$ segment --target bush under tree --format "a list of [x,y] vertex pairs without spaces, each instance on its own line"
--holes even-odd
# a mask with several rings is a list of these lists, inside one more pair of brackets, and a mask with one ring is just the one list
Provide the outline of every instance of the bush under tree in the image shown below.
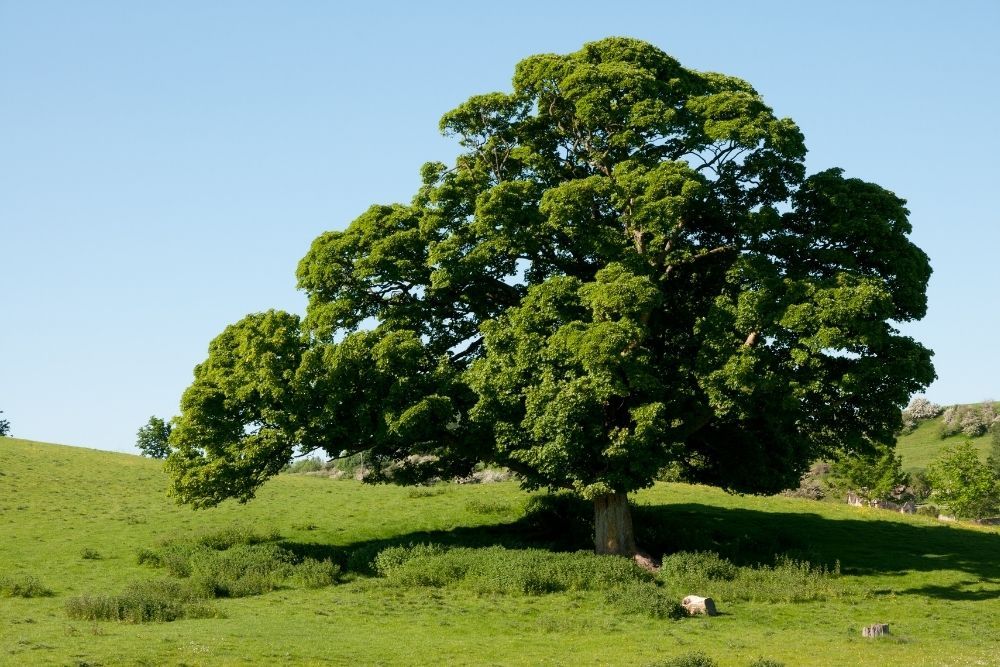
[[183,396],[167,464],[178,499],[204,507],[231,497],[247,500],[297,452],[365,453],[370,481],[412,482],[466,475],[481,460],[512,469],[528,488],[568,489],[594,503],[596,550],[629,555],[637,549],[626,494],[651,484],[658,471],[673,465],[683,478],[742,492],[771,493],[794,486],[812,461],[890,441],[901,426],[901,407],[934,378],[929,351],[894,327],[925,315],[929,260],[910,240],[905,202],[889,191],[832,169],[806,175],[804,138],[792,119],[777,117],[751,85],[733,76],[689,70],[649,43],[610,37],[568,55],[538,54],[517,64],[512,91],[476,95],[442,117],[441,126],[464,150],[452,166],[430,162],[421,169],[422,184],[409,204],[374,205],[343,230],[321,234],[298,267],[298,284],[310,298],[305,319],[278,310],[250,315],[219,334]]

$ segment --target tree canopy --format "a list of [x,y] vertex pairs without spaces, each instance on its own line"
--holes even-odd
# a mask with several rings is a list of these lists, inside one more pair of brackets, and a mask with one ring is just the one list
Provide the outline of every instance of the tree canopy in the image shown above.
[[[621,512],[625,494],[648,485],[667,464],[687,478],[741,492],[773,492],[794,485],[811,460],[830,454],[868,451],[893,440],[907,398],[934,379],[931,352],[895,328],[925,315],[929,260],[910,240],[905,201],[883,188],[830,169],[806,175],[804,137],[792,119],[777,117],[749,83],[733,77],[687,69],[650,43],[609,37],[567,55],[537,54],[516,65],[512,91],[476,95],[442,117],[440,129],[462,147],[454,164],[428,163],[421,168],[422,184],[409,204],[374,205],[345,228],[318,237],[298,267],[298,285],[309,297],[306,317],[275,311],[250,315],[216,337],[183,398],[168,462],[175,494],[183,501],[206,506],[231,496],[245,501],[296,452],[323,450],[332,457],[365,450],[375,480],[411,481],[460,473],[485,460],[517,471],[526,487],[567,488]],[[598,550],[633,551],[626,505],[620,527],[598,528]]]

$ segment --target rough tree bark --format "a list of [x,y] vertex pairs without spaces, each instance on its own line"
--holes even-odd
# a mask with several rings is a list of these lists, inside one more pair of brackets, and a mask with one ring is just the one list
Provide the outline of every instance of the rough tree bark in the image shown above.
[[595,525],[595,549],[597,554],[610,554],[634,557],[638,551],[636,545],[631,514],[626,493],[614,493],[600,496],[594,497]]

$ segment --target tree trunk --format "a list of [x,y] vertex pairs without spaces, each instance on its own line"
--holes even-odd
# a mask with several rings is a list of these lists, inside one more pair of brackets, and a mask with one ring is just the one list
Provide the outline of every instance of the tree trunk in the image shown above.
[[637,551],[631,515],[626,493],[613,493],[594,498],[595,524],[595,549],[597,554],[611,554],[632,557],[636,555]]

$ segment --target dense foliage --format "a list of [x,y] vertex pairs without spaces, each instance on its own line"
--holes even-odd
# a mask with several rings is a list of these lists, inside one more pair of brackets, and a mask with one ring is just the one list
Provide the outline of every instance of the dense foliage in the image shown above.
[[841,488],[853,492],[862,499],[869,501],[886,501],[901,502],[908,499],[910,494],[907,488],[910,482],[910,476],[903,471],[901,457],[888,447],[882,447],[873,454],[845,458],[835,464],[833,471],[836,482]]
[[933,491],[931,497],[934,501],[946,505],[949,511],[957,517],[976,519],[1000,515],[1000,477],[988,466],[982,462],[976,450],[970,442],[966,440],[945,450],[941,457],[934,461],[927,471]]
[[[4,419],[0,419],[0,437],[9,435],[10,429],[10,425],[9,420]],[[0,414],[4,413],[0,409]]]
[[137,438],[136,447],[141,451],[142,455],[157,459],[165,459],[170,453],[169,439],[172,428],[169,422],[155,416],[151,416],[146,424],[137,431]]
[[919,396],[912,399],[908,406],[902,411],[903,430],[906,434],[916,429],[918,422],[927,420],[936,417],[942,413],[943,409],[940,405],[933,403],[924,397]]
[[1000,406],[991,400],[976,404],[951,406],[944,410],[942,414],[940,436],[944,438],[959,434],[971,437],[977,437],[986,434],[993,424],[1000,424]]
[[924,316],[930,270],[926,255],[910,242],[905,202],[889,191],[830,169],[806,176],[804,137],[791,119],[777,117],[747,81],[688,69],[655,47],[637,40],[614,38],[588,44],[575,54],[530,56],[516,66],[512,92],[478,95],[443,116],[441,128],[464,148],[454,164],[428,163],[412,203],[373,206],[345,229],[319,236],[298,268],[298,284],[310,297],[306,318],[275,311],[247,316],[215,338],[182,401],[168,464],[180,500],[206,506],[230,497],[246,500],[296,452],[322,450],[334,457],[365,450],[372,480],[410,481],[465,473],[478,461],[489,460],[518,472],[527,487],[569,488],[619,516],[626,493],[647,486],[662,467],[672,464],[685,478],[744,492],[772,492],[794,485],[811,460],[841,452],[869,452],[900,429],[900,407],[934,377],[929,351],[893,327]]
[[991,441],[990,452],[988,458],[988,466],[1000,480],[1000,422],[994,424],[991,428]]

